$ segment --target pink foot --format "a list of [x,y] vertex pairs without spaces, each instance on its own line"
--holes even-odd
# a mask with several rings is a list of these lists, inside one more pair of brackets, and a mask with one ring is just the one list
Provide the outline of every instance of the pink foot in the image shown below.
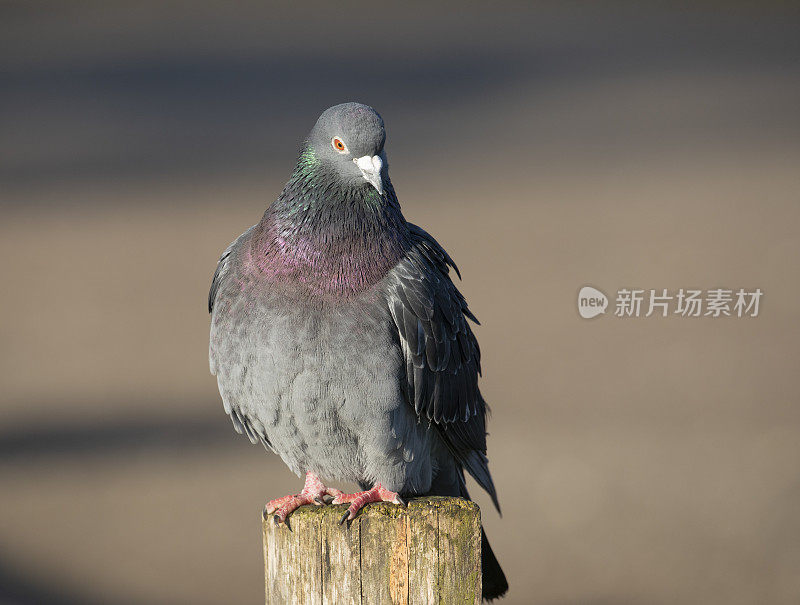
[[328,504],[338,497],[344,495],[341,490],[326,487],[314,473],[307,472],[304,488],[299,494],[289,495],[269,501],[265,506],[263,514],[264,518],[273,514],[275,524],[285,523],[288,515],[302,505],[310,504],[319,505]]
[[341,519],[340,524],[354,519],[359,510],[367,504],[377,502],[388,502],[405,505],[405,501],[400,497],[398,493],[390,491],[385,488],[378,482],[372,489],[365,491],[352,494],[339,494],[332,502],[332,504],[341,504],[349,502],[350,506]]

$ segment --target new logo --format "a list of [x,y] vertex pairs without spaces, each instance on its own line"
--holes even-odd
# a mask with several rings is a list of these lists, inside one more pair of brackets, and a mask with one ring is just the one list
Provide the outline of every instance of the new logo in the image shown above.
[[583,286],[578,293],[578,310],[581,317],[588,319],[592,318],[600,314],[604,314],[608,305],[608,299],[604,293],[590,286]]

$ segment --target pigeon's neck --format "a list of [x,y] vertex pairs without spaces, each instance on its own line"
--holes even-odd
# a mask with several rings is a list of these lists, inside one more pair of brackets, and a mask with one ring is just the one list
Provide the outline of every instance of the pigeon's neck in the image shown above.
[[382,196],[371,187],[344,187],[315,161],[311,152],[303,152],[292,176],[279,197],[266,211],[253,237],[252,259],[258,270],[274,280],[307,288],[311,293],[342,295],[352,295],[368,289],[380,281],[403,256],[408,247],[408,227],[389,181]]

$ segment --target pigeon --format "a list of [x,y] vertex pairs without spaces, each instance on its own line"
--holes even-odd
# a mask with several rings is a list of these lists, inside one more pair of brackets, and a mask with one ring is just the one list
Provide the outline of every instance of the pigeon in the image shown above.
[[[237,432],[275,452],[293,472],[306,478],[302,492],[270,501],[264,509],[280,525],[300,505],[350,504],[341,521],[352,521],[363,506],[377,501],[403,504],[408,497],[431,495],[469,498],[465,480],[466,470],[500,509],[486,454],[486,403],[479,390],[480,348],[468,321],[478,322],[449,275],[451,269],[461,277],[454,261],[429,233],[405,220],[388,173],[384,121],[370,106],[352,102],[333,106],[323,112],[301,146],[297,163],[285,187],[261,218],[223,251],[214,274],[208,300],[211,315],[210,370],[216,376],[223,404]],[[492,599],[505,594],[508,583],[482,529],[483,598]],[[325,485],[322,479],[357,483],[362,491],[350,495]]]

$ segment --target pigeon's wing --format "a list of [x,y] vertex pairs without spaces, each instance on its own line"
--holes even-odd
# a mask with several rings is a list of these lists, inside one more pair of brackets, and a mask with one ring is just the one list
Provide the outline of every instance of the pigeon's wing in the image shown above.
[[389,307],[399,333],[399,338],[406,362],[406,384],[409,403],[420,418],[429,421],[440,433],[451,452],[458,461],[490,495],[499,510],[496,493],[489,470],[486,455],[486,404],[478,388],[478,377],[480,373],[480,349],[467,320],[478,322],[448,274],[451,266],[458,275],[457,267],[445,250],[425,230],[411,224],[412,246],[406,255],[390,273],[386,290]]
[[208,311],[212,314],[218,291],[223,280],[229,272],[231,255],[234,249],[240,242],[248,240],[252,231],[256,228],[255,224],[228,245],[221,255],[218,261],[209,292],[208,301]]
[[[234,272],[232,265],[238,247],[249,240],[255,225],[241,235],[226,248],[220,257],[211,284],[208,300],[208,310],[212,315],[211,340],[209,350],[210,369],[212,374],[217,375],[219,361],[214,349],[214,332],[217,328],[213,315],[215,305],[225,289],[226,282]],[[235,430],[241,434],[245,434],[252,443],[262,442],[265,447],[272,449],[261,423],[253,419],[240,409],[236,402],[231,400],[225,396],[224,389],[219,388],[223,398],[224,410],[229,414]]]

